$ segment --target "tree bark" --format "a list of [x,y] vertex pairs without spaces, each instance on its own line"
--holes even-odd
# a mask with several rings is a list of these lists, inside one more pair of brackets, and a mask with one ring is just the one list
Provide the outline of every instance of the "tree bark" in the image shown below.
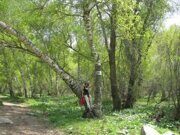
[[92,7],[91,8],[92,4],[93,3],[86,3],[83,8],[84,8],[83,11],[84,12],[83,17],[85,27],[87,34],[87,36],[88,44],[91,50],[91,54],[93,58],[95,69],[95,75],[94,79],[95,83],[93,84],[95,84],[94,97],[94,109],[97,117],[101,117],[102,115],[102,109],[101,111],[102,107],[102,76],[101,67],[101,63],[99,55],[96,50],[95,46],[93,42],[93,31],[91,21],[90,14]]
[[133,107],[135,100],[134,90],[132,89],[134,89],[135,79],[135,70],[133,66],[131,66],[130,76],[129,80],[128,91],[127,98],[125,104],[125,108],[129,108]]
[[121,103],[120,92],[118,88],[117,82],[116,67],[116,55],[115,57],[116,49],[116,29],[117,17],[116,4],[113,3],[112,8],[111,14],[110,17],[110,31],[111,29],[110,38],[110,47],[109,49],[108,44],[106,32],[103,21],[101,13],[99,9],[98,5],[96,5],[99,16],[100,22],[101,22],[101,26],[105,43],[106,49],[108,53],[109,60],[110,72],[110,78],[111,88],[111,92],[113,103],[113,110],[115,111],[119,111],[121,108]]
[[44,62],[48,64],[52,69],[60,75],[60,76],[71,89],[76,96],[80,98],[81,96],[81,92],[80,87],[77,82],[73,77],[74,76],[72,76],[61,67],[52,59],[47,55],[45,54],[34,45],[27,37],[20,33],[16,30],[12,28],[12,27],[1,21],[0,22],[0,27],[2,30],[3,31],[18,38],[19,41],[22,42],[27,49],[29,51]]
[[111,88],[111,92],[113,101],[113,110],[119,111],[121,108],[121,101],[119,92],[121,92],[118,89],[117,83],[116,68],[116,61],[115,57],[116,45],[116,18],[117,20],[116,16],[117,12],[116,14],[116,6],[117,5],[113,4],[112,9],[111,18],[110,16],[111,28],[110,45],[110,50],[108,51],[109,57],[110,73]]
[[135,97],[134,88],[135,82],[137,78],[137,62],[135,54],[135,48],[132,47],[135,46],[135,45],[136,44],[134,40],[131,44],[130,42],[126,40],[126,54],[128,59],[130,63],[130,74],[128,86],[128,91],[126,99],[124,106],[125,108],[129,108],[133,107],[135,101]]

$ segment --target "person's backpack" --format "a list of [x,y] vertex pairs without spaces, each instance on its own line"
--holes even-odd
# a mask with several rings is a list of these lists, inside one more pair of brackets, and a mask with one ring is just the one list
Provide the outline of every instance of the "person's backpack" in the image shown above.
[[80,104],[82,107],[85,103],[85,97],[83,95],[80,100]]

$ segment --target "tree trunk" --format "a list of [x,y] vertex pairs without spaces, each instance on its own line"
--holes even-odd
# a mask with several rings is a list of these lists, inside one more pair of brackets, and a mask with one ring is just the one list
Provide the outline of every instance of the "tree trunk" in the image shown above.
[[163,101],[167,100],[166,93],[165,94],[165,89],[164,88],[160,88],[162,89],[161,92],[162,92],[161,95],[161,101]]
[[121,101],[117,85],[116,69],[115,58],[115,52],[111,51],[110,50],[109,57],[110,73],[111,90],[111,91],[113,103],[113,110],[118,111],[121,109]]
[[4,49],[3,51],[4,60],[5,72],[6,78],[8,86],[10,97],[14,97],[14,93],[12,83],[12,77],[10,67],[8,66],[8,62],[7,57]]
[[179,89],[178,87],[176,91],[178,95],[176,95],[177,97],[176,101],[177,99],[177,103],[175,107],[176,111],[175,109],[176,113],[175,111],[175,120],[180,120],[180,86]]
[[130,42],[126,40],[127,41],[126,44],[126,53],[128,60],[129,58],[130,66],[130,74],[128,87],[128,91],[126,99],[124,106],[125,108],[129,108],[133,107],[135,100],[135,98],[134,87],[137,76],[136,73],[137,75],[137,62],[135,54],[135,50],[136,52],[135,48],[132,47],[135,46],[135,42],[134,40],[131,44]]
[[125,104],[125,108],[129,108],[133,107],[135,100],[134,90],[132,89],[134,89],[135,79],[135,73],[134,75],[135,71],[133,70],[135,70],[133,66],[131,66],[130,77],[129,79],[128,92]]
[[38,76],[37,71],[37,63],[35,63],[34,66],[33,72],[34,70],[33,75],[34,73],[33,78],[33,87],[31,93],[31,97],[35,98],[36,96],[37,91],[36,93],[37,87],[37,74]]
[[110,20],[111,24],[111,28],[110,45],[110,50],[108,51],[109,57],[110,73],[111,88],[111,92],[113,101],[113,110],[119,111],[121,108],[121,102],[120,95],[117,84],[116,69],[115,50],[116,52],[116,6],[117,5],[113,4],[112,9],[111,18],[110,16],[111,22]]
[[10,97],[14,97],[14,93],[12,84],[12,80],[8,80],[8,85],[9,89]]
[[106,33],[102,17],[101,13],[99,9],[98,5],[96,5],[99,16],[100,22],[101,22],[101,26],[105,43],[106,48],[108,53],[109,58],[110,74],[111,91],[112,98],[113,102],[113,110],[119,111],[121,108],[121,100],[117,83],[116,68],[116,59],[115,55],[116,49],[116,26],[117,20],[116,15],[117,13],[116,8],[116,4],[113,4],[110,18],[110,28],[111,32],[110,39],[110,49],[108,46],[107,36]]
[[97,117],[101,117],[102,115],[102,109],[101,111],[102,105],[102,76],[101,67],[101,63],[99,55],[96,50],[95,46],[93,42],[93,32],[91,23],[90,14],[92,3],[86,3],[84,6],[84,12],[83,16],[85,28],[86,28],[87,36],[88,43],[91,50],[91,53],[94,61],[95,71],[95,80],[94,78],[95,83],[93,84],[95,84],[94,97],[94,109]]
[[53,92],[52,93],[53,87],[53,83],[52,74],[50,68],[49,69],[49,78],[50,84],[48,90],[48,95],[50,96]]
[[26,98],[28,98],[27,89],[25,77],[24,72],[19,63],[17,59],[14,54],[14,52],[12,52],[13,54],[13,56],[18,68],[19,68],[20,75],[21,75],[22,84],[24,92],[25,99]]
[[24,72],[20,67],[19,71],[20,70],[21,77],[23,86],[24,94],[25,98],[28,98],[27,89],[25,77]]
[[[28,79],[30,84],[29,89],[29,93],[33,91],[33,83],[31,77],[30,70],[26,60],[25,58],[26,63],[25,61],[26,65],[27,76],[27,80]],[[33,94],[28,94],[31,96]]]
[[24,44],[27,49],[27,51],[31,52],[33,54],[44,62],[48,64],[52,69],[60,75],[60,76],[71,89],[76,96],[80,98],[81,96],[81,92],[80,87],[77,82],[73,77],[74,76],[72,76],[61,67],[52,59],[47,55],[45,54],[40,50],[25,36],[20,33],[16,30],[4,23],[5,22],[0,21],[0,27],[2,30],[3,31],[18,38],[18,40]]
[[59,83],[59,78],[58,74],[56,74],[56,78],[55,87],[55,95],[58,96],[59,94],[59,85],[58,81]]

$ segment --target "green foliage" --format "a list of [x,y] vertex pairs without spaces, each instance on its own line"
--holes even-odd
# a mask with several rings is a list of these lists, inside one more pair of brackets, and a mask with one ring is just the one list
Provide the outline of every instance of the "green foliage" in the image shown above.
[[147,83],[146,85],[150,85],[149,87],[153,89],[154,93],[162,93],[162,99],[167,97],[171,99],[174,103],[174,108],[177,109],[177,113],[180,106],[180,98],[178,93],[180,85],[179,84],[179,76],[178,78],[179,72],[178,68],[179,62],[178,58],[179,56],[179,45],[180,41],[179,38],[180,34],[180,30],[178,26],[173,26],[168,30],[166,30],[159,32],[154,40],[151,48],[150,48],[148,56],[146,60],[146,64],[144,63],[145,70],[144,79],[146,80],[144,84]]
[[0,102],[5,101],[6,102],[19,103],[25,103],[26,101],[26,99],[25,98],[16,96],[17,97],[11,97],[8,95],[0,95],[1,97],[0,98],[2,101]]
[[3,103],[0,99],[0,106],[3,106]]
[[[123,133],[125,134],[134,135],[140,134],[140,130],[143,124],[152,123],[150,124],[156,125],[156,129],[162,132],[168,131],[170,129],[175,131],[179,133],[178,128],[179,123],[169,120],[168,114],[158,123],[151,118],[155,113],[154,103],[147,105],[146,100],[144,99],[139,100],[133,109],[126,109],[119,112],[111,112],[111,103],[108,101],[104,101],[104,115],[102,119],[85,119],[81,118],[83,110],[84,109],[78,106],[77,98],[71,96],[68,97],[53,98],[49,97],[43,97],[37,100],[33,99],[28,100],[28,104],[30,104],[34,111],[41,117],[48,117],[49,121],[62,130],[68,134],[79,134],[83,135],[88,134],[106,134],[111,135]],[[167,106],[164,111],[170,111]],[[163,106],[168,104],[164,104]]]
[[[40,1],[14,0],[2,0],[0,3],[0,8],[2,12],[1,18],[5,22],[12,25],[31,40],[37,47],[50,56],[65,69],[71,73],[76,78],[83,80],[93,80],[93,72],[94,68],[91,59],[91,50],[86,48],[88,48],[85,29],[82,19],[82,5],[89,1],[79,1],[75,2],[69,1],[60,1],[56,0],[48,2],[44,0]],[[168,5],[166,0],[160,0],[150,1],[146,0],[141,2],[130,0],[123,1],[121,0],[114,0],[112,1],[106,1],[107,4],[99,3],[100,11],[102,12],[105,29],[108,37],[110,34],[110,21],[108,14],[111,10],[105,5],[110,5],[114,3],[118,5],[117,10],[117,34],[119,38],[117,38],[117,47],[116,54],[118,81],[123,85],[123,89],[127,89],[130,69],[128,57],[126,58],[125,46],[122,40],[127,39],[131,42],[133,39],[138,41],[135,48],[141,52],[145,57],[147,44],[152,38],[154,27],[158,27],[159,22],[167,10]],[[25,70],[25,79],[27,82],[27,89],[30,94],[34,83],[34,89],[40,89],[36,92],[40,94],[41,89],[46,89],[42,92],[46,93],[47,89],[51,90],[57,86],[55,83],[56,74],[53,72],[49,72],[50,68],[42,64],[42,63],[32,56],[23,54],[23,58],[22,55],[13,49],[21,66],[22,66],[24,70],[27,64],[29,69]],[[109,79],[109,67],[107,58],[108,56],[104,44],[102,32],[98,18],[96,8],[92,8],[92,20],[94,39],[94,43],[102,60],[103,71],[104,75],[104,82],[107,83],[106,89],[109,93],[108,87],[109,83],[108,77]],[[24,47],[17,39],[11,36],[0,33],[0,39],[4,41],[8,44],[14,44],[20,47]],[[21,81],[21,77],[16,63],[12,71],[16,70],[13,77]],[[16,83],[16,87],[24,87],[21,83]],[[62,83],[56,83],[60,86],[67,87]],[[8,59],[9,63],[13,63],[13,60]],[[130,51],[134,47],[130,44]],[[2,81],[5,86],[7,81]],[[43,84],[52,83],[48,86]],[[12,53],[10,50],[5,53]],[[37,69],[37,74],[35,74],[35,69]],[[39,86],[35,87],[38,82]],[[4,80],[4,76],[2,76],[2,80]],[[23,50],[23,52],[29,53]],[[26,60],[23,60],[24,57]]]
[[[178,93],[179,87],[179,69],[178,71],[180,57],[179,56],[180,32],[179,27],[175,26],[167,30],[160,30],[160,26],[163,16],[169,9],[168,0],[146,0],[142,1],[136,0],[121,0],[103,1],[99,0],[99,7],[102,14],[103,22],[106,32],[108,38],[111,32],[109,15],[111,11],[111,7],[112,3],[117,4],[117,33],[116,59],[117,67],[117,81],[120,89],[120,93],[126,94],[128,88],[131,68],[135,68],[134,71],[135,85],[138,85],[132,91],[136,91],[138,96],[149,95],[152,89],[155,94],[164,91],[166,95],[170,95],[169,100],[173,100],[174,106],[177,109],[180,105],[180,98]],[[29,97],[33,96],[38,97],[43,96],[39,99],[31,99],[27,101],[37,112],[39,116],[43,115],[48,117],[52,123],[62,128],[70,134],[117,134],[120,132],[129,132],[129,134],[139,134],[140,128],[142,124],[150,122],[157,125],[159,130],[163,130],[166,128],[173,128],[180,123],[167,118],[172,114],[172,106],[169,108],[165,105],[161,107],[168,113],[162,119],[160,123],[153,122],[148,116],[155,115],[152,104],[146,106],[144,102],[140,102],[132,109],[123,110],[120,112],[111,113],[112,102],[106,101],[103,108],[105,114],[103,119],[97,120],[81,119],[82,108],[78,107],[77,100],[73,97],[63,97],[53,100],[45,95],[62,95],[68,92],[69,89],[56,73],[49,67],[29,53],[24,46],[17,38],[7,34],[0,30],[0,45],[8,45],[9,49],[0,47],[0,90],[7,94],[11,88],[17,96],[25,94],[23,80],[24,80],[27,91]],[[0,0],[0,19],[8,24],[12,26],[25,35],[39,48],[67,71],[75,78],[81,81],[89,80],[93,83],[94,72],[94,68],[91,56],[91,50],[88,48],[86,34],[82,18],[83,14],[82,12],[83,4],[90,1],[61,1],[57,0],[49,1],[43,0],[39,1],[35,0],[31,1],[23,0]],[[103,97],[110,97],[109,65],[108,54],[104,44],[102,30],[101,30],[96,8],[93,8],[91,13],[93,29],[94,43],[102,61],[103,79],[104,88],[103,93]],[[9,101],[14,101],[23,102],[24,98],[5,99]],[[128,41],[127,45],[124,40]],[[136,63],[134,67],[133,63]]]

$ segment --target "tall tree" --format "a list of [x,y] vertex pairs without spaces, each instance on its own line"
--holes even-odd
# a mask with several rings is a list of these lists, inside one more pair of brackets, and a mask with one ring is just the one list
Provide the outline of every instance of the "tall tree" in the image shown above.
[[[144,57],[145,59],[148,50],[152,42],[154,35],[156,32],[159,25],[164,14],[167,10],[168,4],[167,5],[167,0],[163,0],[147,1],[149,0],[141,1],[137,0],[135,5],[133,9],[132,15],[134,16],[132,20],[132,24],[130,28],[130,33],[131,37],[130,39],[126,39],[124,43],[126,46],[126,55],[129,61],[130,70],[129,79],[128,89],[127,98],[125,103],[125,107],[130,108],[128,107],[133,107],[136,98],[135,85],[140,85],[141,83],[140,81],[142,80],[141,65]],[[162,6],[160,8],[159,4],[160,5]]]
[[115,1],[111,1],[113,2],[109,4],[112,5],[112,9],[111,9],[109,17],[110,23],[109,32],[110,30],[110,35],[109,40],[110,38],[110,42],[108,45],[108,38],[104,23],[103,19],[102,18],[102,14],[99,8],[98,2],[96,0],[96,5],[99,17],[102,30],[104,41],[105,46],[108,53],[109,62],[110,72],[110,76],[111,92],[113,103],[113,110],[119,111],[121,108],[121,103],[120,92],[118,88],[117,82],[116,63],[116,53],[117,39],[116,41],[117,35],[116,36],[117,27],[117,3]]
[[99,117],[103,116],[102,115],[102,109],[101,111],[102,105],[102,79],[101,64],[100,57],[93,42],[93,31],[92,27],[90,14],[92,9],[95,5],[95,3],[93,2],[88,1],[84,1],[83,6],[83,17],[84,23],[86,30],[87,34],[87,38],[89,46],[91,49],[91,53],[93,58],[94,64],[94,69],[95,75],[94,82],[95,86],[94,95],[94,102],[96,114]]

